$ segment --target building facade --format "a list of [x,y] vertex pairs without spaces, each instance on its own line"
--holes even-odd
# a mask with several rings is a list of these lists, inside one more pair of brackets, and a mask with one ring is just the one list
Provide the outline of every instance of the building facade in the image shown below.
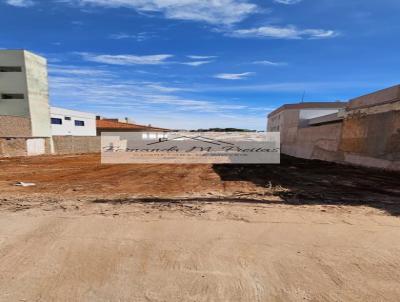
[[50,112],[48,100],[48,91],[47,64],[46,59],[24,50],[0,50],[0,125],[1,131],[0,136],[5,137],[31,137],[46,138],[51,137],[50,121]]
[[[49,102],[47,65],[46,59],[25,50],[0,50],[0,156],[18,156],[52,154],[58,145],[64,145],[60,143],[69,139],[61,136],[78,137],[82,140],[84,136],[96,136],[96,122],[95,115],[91,114],[59,108],[50,109]],[[72,150],[82,151],[86,149],[80,147],[86,144],[79,141],[78,147]]]
[[346,107],[347,102],[308,102],[293,104],[287,104],[280,107],[268,115],[267,131],[272,132],[281,132],[281,142],[283,146],[295,140],[298,128],[305,127],[308,125],[308,121],[311,119],[332,114],[337,114]]
[[96,136],[96,115],[94,114],[72,110],[56,107],[50,107],[51,123],[51,131],[53,136],[65,136],[69,135],[74,136]]
[[319,115],[332,105],[327,103],[322,111],[320,105],[312,110],[318,110],[310,114],[310,105],[299,104],[285,105],[272,112],[269,116],[268,129],[272,130],[279,126],[281,134],[281,150],[284,154],[307,159],[315,159],[400,171],[400,85],[398,85],[349,100],[344,107],[339,109],[336,113],[332,113],[328,110],[325,115]]

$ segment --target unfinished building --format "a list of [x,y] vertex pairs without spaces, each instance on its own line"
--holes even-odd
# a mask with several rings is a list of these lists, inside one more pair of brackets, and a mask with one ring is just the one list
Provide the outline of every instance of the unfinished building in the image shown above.
[[[400,170],[400,84],[380,91],[352,99],[347,103],[337,103],[337,112],[324,112],[324,109],[329,108],[333,103],[302,103],[282,106],[268,115],[268,131],[281,131],[281,143],[282,153],[297,157],[308,159],[316,159],[394,170]],[[314,110],[315,115],[311,115],[309,110]],[[276,128],[278,123],[279,129]]]
[[0,137],[5,138],[0,140],[0,154],[31,155],[42,154],[49,151],[50,146],[51,130],[49,121],[50,119],[50,110],[48,102],[48,94],[47,63],[45,59],[30,52],[23,50],[2,50],[0,53]]

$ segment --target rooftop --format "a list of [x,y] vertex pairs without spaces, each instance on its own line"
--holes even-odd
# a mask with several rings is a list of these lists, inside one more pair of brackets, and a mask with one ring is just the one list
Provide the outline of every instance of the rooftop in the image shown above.
[[347,104],[347,102],[336,101],[334,102],[306,102],[290,104],[285,104],[268,114],[268,118],[284,110],[295,109],[312,109],[339,108],[345,108]]
[[124,130],[148,131],[168,131],[168,129],[156,127],[135,124],[129,123],[124,123],[113,120],[103,119],[99,119],[101,120],[96,120],[96,127],[97,129],[106,130],[114,130],[114,131],[119,129]]
[[25,55],[28,54],[28,55],[36,57],[42,60],[46,61],[48,60],[44,57],[31,51],[24,49],[0,49],[0,54],[21,54]]

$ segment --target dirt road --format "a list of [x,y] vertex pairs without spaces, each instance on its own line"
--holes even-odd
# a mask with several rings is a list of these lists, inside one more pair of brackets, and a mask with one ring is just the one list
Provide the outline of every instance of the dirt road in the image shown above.
[[374,301],[398,301],[400,296],[400,222],[398,218],[381,214],[369,208],[272,205],[238,203],[164,203],[121,204],[92,203],[78,210],[47,210],[34,208],[12,213],[3,211],[0,215],[0,301]]
[[[220,166],[200,165],[100,165],[96,155],[0,159],[0,301],[238,301],[400,301],[400,174],[285,158],[281,165]],[[13,185],[18,181],[35,182],[35,187],[20,187]]]

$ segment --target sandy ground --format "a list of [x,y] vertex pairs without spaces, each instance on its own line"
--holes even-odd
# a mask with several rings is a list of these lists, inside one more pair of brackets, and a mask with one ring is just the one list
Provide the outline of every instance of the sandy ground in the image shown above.
[[[284,158],[281,166],[211,166],[203,165],[171,166],[100,166],[95,155],[69,157],[45,157],[0,160],[0,301],[400,301],[400,265],[399,174]],[[36,182],[36,186],[23,188],[13,185],[18,181]]]

